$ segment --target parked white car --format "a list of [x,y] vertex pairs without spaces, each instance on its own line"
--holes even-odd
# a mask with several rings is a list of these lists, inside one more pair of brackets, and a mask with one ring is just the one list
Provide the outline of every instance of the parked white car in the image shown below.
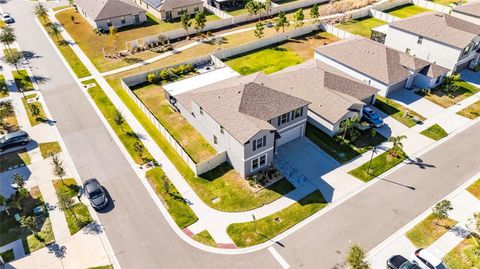
[[420,267],[426,269],[449,269],[449,267],[443,263],[443,261],[439,258],[430,252],[424,249],[420,248],[421,249],[416,250],[414,254],[413,260],[417,262]]
[[12,23],[16,21],[11,16],[9,13],[3,13],[1,16],[2,21],[4,21],[6,23]]

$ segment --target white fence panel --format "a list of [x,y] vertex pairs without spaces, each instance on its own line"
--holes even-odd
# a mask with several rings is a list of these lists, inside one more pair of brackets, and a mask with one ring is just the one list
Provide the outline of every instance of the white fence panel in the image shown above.
[[412,0],[412,3],[421,7],[422,7],[440,12],[448,14],[450,14],[452,10],[452,8],[438,4],[432,2],[421,0]]
[[324,24],[323,23],[322,27],[325,31],[334,35],[342,39],[343,39],[354,36],[354,35],[350,33],[336,27],[332,25]]
[[400,20],[400,18],[394,16],[384,12],[372,9],[370,9],[370,12],[371,16],[378,19],[386,22],[389,23]]
[[229,14],[217,8],[212,6],[205,3],[203,4],[204,8],[208,10],[209,11],[222,19],[227,19],[232,17],[234,17]]

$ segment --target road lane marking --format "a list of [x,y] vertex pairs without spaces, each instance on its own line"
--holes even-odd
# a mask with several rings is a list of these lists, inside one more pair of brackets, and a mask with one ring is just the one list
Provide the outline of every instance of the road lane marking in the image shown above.
[[270,246],[268,249],[273,256],[279,263],[282,267],[282,268],[287,269],[291,267],[289,265],[285,260],[276,250],[273,246]]

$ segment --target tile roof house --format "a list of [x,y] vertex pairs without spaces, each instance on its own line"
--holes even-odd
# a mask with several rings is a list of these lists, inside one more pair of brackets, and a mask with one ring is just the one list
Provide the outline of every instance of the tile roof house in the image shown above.
[[195,13],[204,11],[203,2],[202,0],[133,0],[136,4],[163,20],[169,20],[179,18],[182,14],[186,13],[190,15],[194,15]]
[[453,8],[451,15],[463,20],[479,25],[480,25],[480,1],[470,1],[467,3]]
[[229,79],[174,96],[168,96],[171,103],[217,150],[225,150],[227,154],[227,159],[236,170],[244,177],[256,173],[272,164],[275,148],[291,141],[304,135],[309,102],[291,95],[277,91],[254,81],[255,76],[248,76],[239,78]]
[[136,6],[132,3],[126,0],[76,0],[75,2],[79,13],[86,18],[89,23],[95,28],[103,30],[107,30],[112,26],[116,28],[119,28],[131,25],[140,24],[147,21],[146,15],[146,11]]
[[420,88],[433,88],[442,82],[443,78],[449,71],[448,69],[415,57],[366,38],[359,36],[354,36],[322,47],[315,50],[315,59],[325,63],[380,90],[379,94],[385,96],[402,89],[415,87]]
[[418,58],[435,63],[456,72],[472,67],[478,64],[479,60],[480,38],[480,25],[475,24],[458,18],[451,15],[440,13],[426,12],[409,18],[390,23],[385,42],[386,46],[408,53]]

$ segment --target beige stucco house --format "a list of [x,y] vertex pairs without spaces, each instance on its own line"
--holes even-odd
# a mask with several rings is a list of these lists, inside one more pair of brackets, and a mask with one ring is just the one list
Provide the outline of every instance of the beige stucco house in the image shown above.
[[203,0],[133,0],[135,3],[162,20],[170,20],[179,18],[185,13],[192,16],[198,12],[204,12]]

